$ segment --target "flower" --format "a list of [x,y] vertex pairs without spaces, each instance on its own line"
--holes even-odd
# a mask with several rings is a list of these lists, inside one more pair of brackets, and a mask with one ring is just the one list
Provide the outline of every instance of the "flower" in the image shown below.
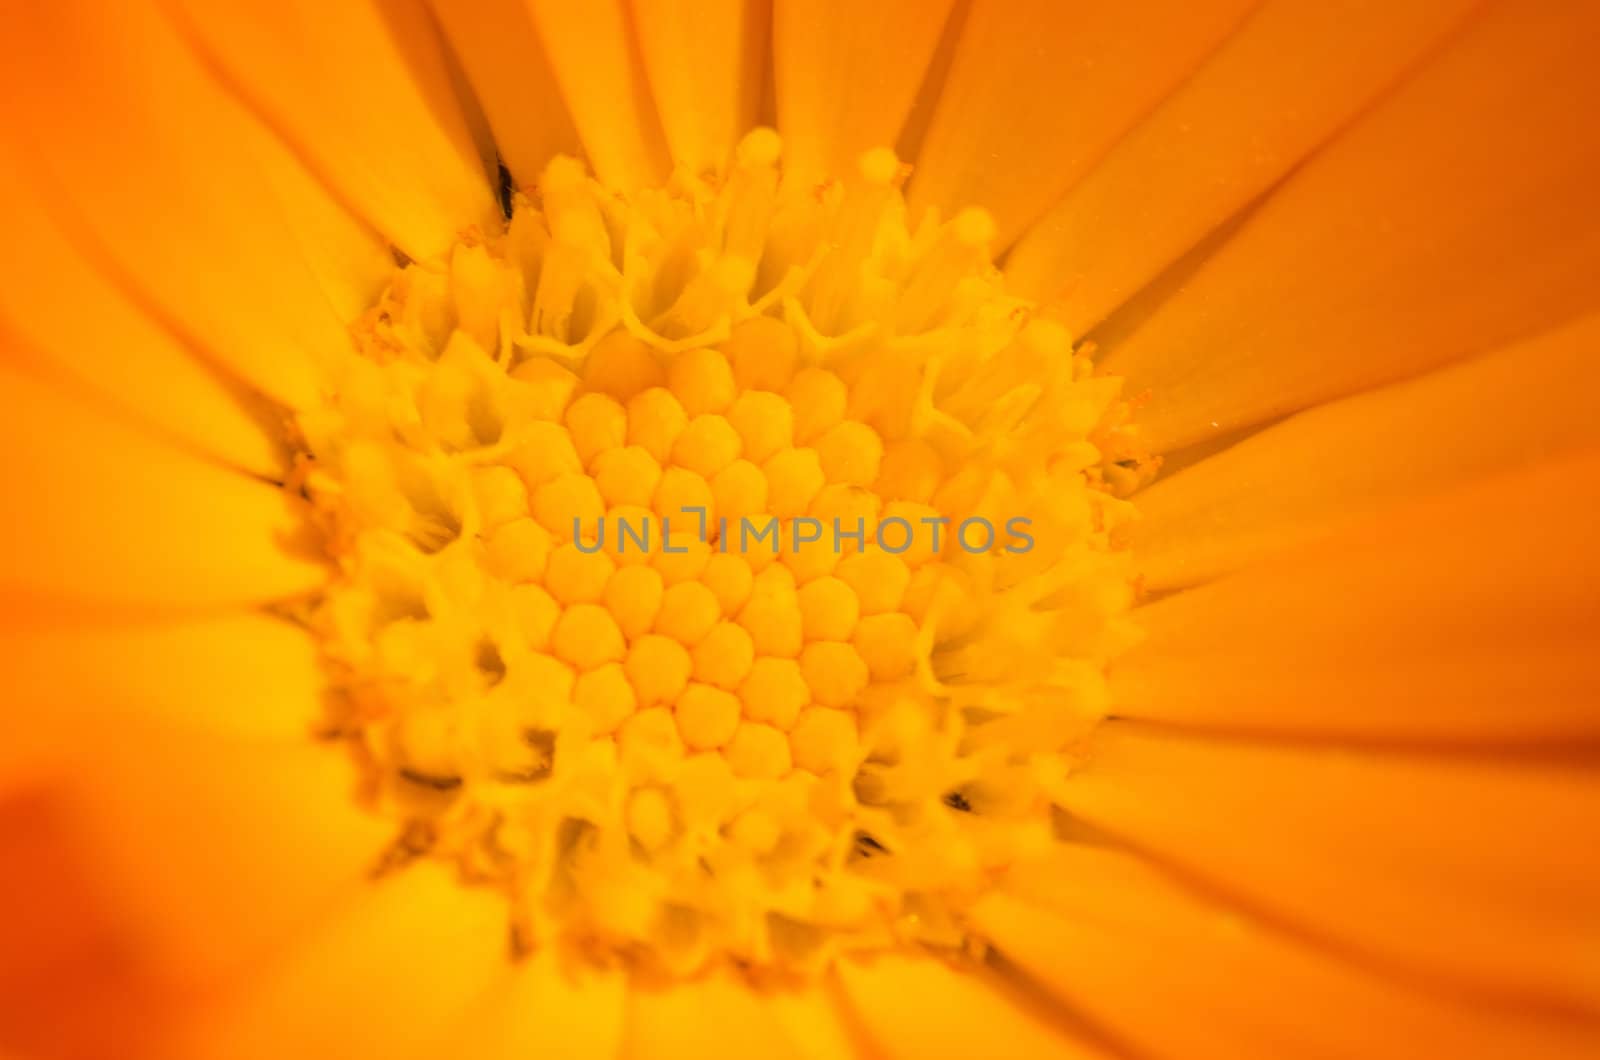
[[845,4],[362,0],[338,4],[69,1],[14,11],[5,41],[0,200],[12,248],[0,277],[5,467],[0,844],[6,858],[0,1047],[31,1057],[699,1055],[910,1056],[1588,1056],[1600,1042],[1600,781],[1597,777],[1600,470],[1594,402],[1600,167],[1592,9],[1562,0],[1081,4],[997,0]]

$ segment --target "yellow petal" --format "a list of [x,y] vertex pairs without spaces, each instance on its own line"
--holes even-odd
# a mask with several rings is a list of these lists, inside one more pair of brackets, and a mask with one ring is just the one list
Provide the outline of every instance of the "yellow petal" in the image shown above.
[[727,1055],[768,1056],[791,1060],[799,1056],[786,1039],[764,999],[731,973],[718,972],[701,979],[653,985],[634,983],[628,994],[625,1044],[621,1055],[629,1060],[677,1060],[681,1058]]
[[861,153],[894,143],[905,122],[939,42],[953,0],[888,0],[872,4],[850,3],[846,0],[776,0],[773,15],[773,57],[778,128],[783,138],[785,171],[803,182],[853,173]]
[[766,1003],[796,1055],[804,1060],[844,1060],[872,1055],[865,1044],[859,1040],[845,1020],[841,1005],[833,992],[823,987],[807,987],[775,991],[767,996]]
[[1593,278],[1600,269],[1600,138],[1575,134],[1600,104],[1600,77],[1586,43],[1600,30],[1600,7],[1553,2],[1496,4],[1450,41],[1444,52],[1294,174],[1176,292],[1109,352],[1104,368],[1128,378],[1128,393],[1150,395],[1139,417],[1144,438],[1157,452],[1176,448],[1503,344],[1600,304]]
[[[1600,672],[1592,648],[1600,634],[1600,562],[1593,545],[1600,537],[1600,457],[1593,448],[1580,456],[1480,482],[1373,519],[1217,582],[1169,597],[1134,613],[1147,638],[1116,661],[1111,674],[1113,700],[1123,716],[1227,729],[1459,744],[1501,741],[1558,743],[1600,735]],[[1428,415],[1428,402],[1407,403],[1407,414]]]
[[9,706],[4,728],[40,726],[64,730],[83,725],[111,725],[130,717],[245,739],[284,743],[305,742],[320,717],[325,680],[315,641],[305,630],[281,619],[250,612],[192,620],[131,624],[84,623],[52,624],[36,621],[0,627],[0,680],[8,690]]
[[626,976],[618,970],[598,968],[562,957],[555,948],[546,946],[497,983],[442,1041],[434,1055],[458,1056],[475,1060],[525,1060],[542,1056],[573,1060],[612,1060],[619,1055],[623,1035]]
[[597,177],[611,187],[625,192],[660,184],[668,172],[667,150],[651,93],[641,62],[637,43],[620,0],[596,0],[578,5],[564,0],[525,0],[551,63],[560,91]]
[[632,9],[641,55],[672,159],[698,172],[722,168],[738,138],[754,126],[766,74],[765,65],[770,13],[766,6],[745,0],[633,0]]
[[486,113],[499,154],[516,179],[526,184],[536,179],[553,156],[579,153],[578,135],[562,101],[552,69],[523,0],[430,0],[431,6],[462,65],[476,97]]
[[1171,589],[1210,580],[1284,547],[1310,539],[1389,504],[1600,443],[1600,418],[1595,415],[1593,392],[1600,383],[1600,316],[1590,316],[1546,335],[1423,376],[1306,411],[1152,486],[1138,496],[1140,519],[1132,534],[1140,570],[1151,589]]
[[263,159],[273,160],[259,125],[212,83],[158,14],[139,4],[100,5],[84,0],[19,9],[0,46],[0,85],[15,101],[18,121],[7,123],[0,138],[8,161],[32,182],[70,239],[105,274],[250,383],[286,404],[303,408],[317,393],[317,360],[348,345],[348,336],[303,253],[309,244],[297,233],[303,219],[290,218]]
[[1050,0],[973,0],[910,186],[912,217],[931,207],[947,212],[971,204],[990,210],[997,224],[996,251],[1005,247],[1082,176],[1118,137],[1177,85],[1224,38],[1256,0],[1216,0],[1206,3],[1166,0],[1105,4],[1065,4]]
[[1054,309],[1071,334],[1083,334],[1200,239],[1265,190],[1391,84],[1471,8],[1474,0],[1356,0],[1335,5],[1316,0],[1292,0],[1264,5],[1185,83],[1113,148],[1022,238],[1005,265],[1009,287],[1038,300],[1061,299]]
[[1513,764],[1484,759],[1322,749],[1155,733],[1132,723],[1110,722],[1094,738],[1086,768],[1068,780],[1062,796],[1069,812],[1261,910],[1301,926],[1313,937],[1397,970],[1505,1001],[1600,1013],[1600,925],[1594,900],[1600,886],[1600,780],[1591,769],[1561,764]]
[[198,0],[175,0],[170,9],[189,41],[212,66],[221,80],[281,135],[340,196],[412,258],[422,260],[444,254],[464,227],[499,223],[492,190],[453,87],[437,33],[422,0],[345,0],[331,5],[310,0],[241,0],[225,5]]
[[65,241],[32,191],[9,167],[0,166],[0,215],[10,246],[0,263],[0,312],[21,341],[7,351],[38,361],[38,369],[82,395],[137,419],[141,425],[199,452],[259,475],[279,476],[285,468],[285,453],[241,388],[195,356],[105,280]]
[[1063,846],[1039,864],[1014,868],[1001,891],[984,898],[973,911],[973,922],[1007,958],[1047,988],[1064,1005],[1102,1027],[1142,1055],[1197,1057],[1287,1056],[1414,1057],[1418,1049],[1459,1060],[1582,1056],[1600,1046],[1600,1030],[1428,994],[1290,938],[1244,911],[1214,904],[1132,857],[1111,850]]
[[298,544],[304,524],[282,489],[199,459],[96,414],[42,384],[0,366],[0,445],[17,456],[0,467],[0,488],[14,513],[0,525],[0,576],[10,593],[124,604],[160,605],[170,609],[265,601],[304,595],[322,582],[325,569]]
[[925,955],[886,954],[867,962],[843,961],[838,967],[839,980],[853,1017],[883,1056],[905,1060],[964,1060],[971,1057],[992,1055],[1002,1042],[1006,1057],[1060,1060],[1104,1060],[1107,1054],[1076,1039],[1051,1020],[1036,1000],[1011,995],[989,975],[976,971],[958,971],[934,957]]
[[358,807],[358,775],[348,751],[307,741],[296,746],[242,740],[125,717],[114,723],[80,726],[74,736],[68,785],[103,903],[110,908],[153,974],[176,987],[213,986],[244,971],[362,888],[394,834],[394,825]]
[[285,1057],[338,1058],[352,1057],[401,1058],[427,1056],[427,1045],[460,1019],[507,968],[506,902],[490,888],[464,886],[449,868],[424,861],[368,887],[326,925],[297,944],[200,1019],[189,1035],[187,1055],[200,1060],[281,1060]]

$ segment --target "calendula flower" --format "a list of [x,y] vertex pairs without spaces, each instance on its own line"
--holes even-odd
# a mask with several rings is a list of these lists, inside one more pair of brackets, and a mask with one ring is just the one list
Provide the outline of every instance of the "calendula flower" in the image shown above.
[[63,1],[8,10],[0,120],[5,531],[0,543],[0,669],[9,692],[0,744],[0,1048],[28,1058],[791,1057],[1587,1057],[1600,1052],[1600,451],[1600,149],[1599,7],[1576,0],[888,0],[880,4],[738,0]]

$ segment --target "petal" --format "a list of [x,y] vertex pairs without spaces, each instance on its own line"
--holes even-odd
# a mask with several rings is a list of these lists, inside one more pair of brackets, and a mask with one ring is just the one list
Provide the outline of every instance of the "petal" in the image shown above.
[[945,85],[931,122],[909,190],[913,218],[931,206],[947,213],[968,205],[983,206],[994,215],[998,227],[997,250],[1005,247],[1079,179],[1118,137],[1177,85],[1231,31],[1256,0],[1220,0],[1199,4],[1176,0],[1152,0],[1115,4],[1064,4],[1049,0],[973,0]]
[[316,398],[318,360],[348,345],[348,337],[304,254],[309,242],[296,231],[311,220],[287,214],[294,202],[277,197],[275,146],[254,121],[213,85],[160,16],[141,4],[100,5],[84,0],[66,2],[20,9],[3,39],[0,72],[20,120],[6,123],[0,141],[24,178],[34,181],[56,221],[97,268],[251,384],[286,404],[301,408]]
[[332,5],[306,0],[239,0],[225,5],[199,0],[177,0],[169,7],[186,38],[230,89],[284,138],[339,195],[413,259],[424,260],[444,254],[468,225],[496,226],[499,219],[491,187],[453,87],[440,43],[423,0],[346,0]]
[[0,312],[21,341],[10,350],[38,362],[39,369],[75,392],[137,419],[142,426],[196,451],[262,476],[280,476],[286,465],[284,450],[242,388],[196,357],[106,281],[68,244],[32,191],[9,167],[0,166],[0,211],[11,249],[0,262]]
[[773,57],[778,129],[783,138],[785,171],[800,181],[814,181],[830,176],[853,175],[859,155],[873,148],[893,145],[906,121],[939,42],[953,0],[888,0],[872,4],[851,3],[846,0],[776,0],[773,13]]
[[566,960],[554,947],[545,947],[490,989],[433,1054],[457,1056],[474,1060],[523,1060],[544,1056],[573,1060],[611,1060],[621,1054],[627,977],[619,970],[598,968],[576,960]]
[[628,995],[625,1044],[621,1055],[629,1060],[675,1060],[690,1057],[756,1055],[795,1060],[799,1055],[783,1034],[764,998],[729,972],[718,972],[701,979],[658,985],[633,984]]
[[1545,335],[1423,376],[1303,412],[1150,487],[1139,495],[1133,546],[1149,588],[1162,590],[1195,584],[1235,570],[1285,546],[1303,542],[1386,505],[1600,443],[1600,418],[1594,415],[1593,389],[1600,384],[1600,316],[1590,316]]
[[667,149],[633,33],[621,0],[599,0],[579,5],[562,0],[526,0],[563,97],[597,177],[613,189],[631,191],[661,183],[668,173]]
[[839,981],[853,1016],[879,1051],[887,1057],[908,1060],[952,1060],[993,1054],[996,1043],[1003,1043],[1007,1056],[1081,1060],[1106,1057],[1104,1053],[1072,1038],[1027,1000],[1010,996],[990,977],[974,972],[961,972],[930,956],[888,954],[864,963],[845,961],[838,966]]
[[667,144],[674,160],[698,172],[722,168],[738,138],[755,124],[766,74],[766,49],[770,34],[770,8],[750,0],[634,0],[631,8],[642,58]]
[[[1600,455],[1593,449],[1580,456],[1478,483],[1353,526],[1346,531],[1219,581],[1138,609],[1134,616],[1147,638],[1114,663],[1111,690],[1118,715],[1231,730],[1454,744],[1506,741],[1556,743],[1600,737],[1600,673],[1592,647],[1600,630],[1600,563],[1593,546],[1600,537]],[[1406,409],[1428,414],[1427,403]]]
[[488,888],[465,884],[445,867],[425,861],[363,889],[350,906],[200,1018],[189,1032],[186,1055],[201,1058],[227,1057],[231,1060],[280,1060],[284,1057],[419,1057],[442,1030],[456,1024],[508,967],[505,900]]
[[1125,340],[1111,348],[1104,370],[1127,377],[1130,393],[1149,392],[1140,416],[1141,434],[1154,451],[1165,451],[1423,370],[1567,320],[1600,302],[1593,276],[1600,270],[1600,138],[1576,134],[1600,102],[1600,78],[1586,42],[1600,31],[1600,8],[1552,1],[1495,5],[1467,27],[1438,58],[1302,167]]
[[486,113],[500,157],[516,178],[525,183],[533,181],[556,154],[578,155],[580,149],[577,133],[561,99],[549,59],[533,27],[532,16],[523,0],[431,0],[431,7],[461,62],[475,95]]
[[820,987],[807,987],[775,991],[767,996],[766,1003],[796,1055],[807,1060],[845,1060],[873,1055],[865,1044],[858,1040],[853,1028],[846,1023],[841,1005],[833,992]]
[[283,490],[199,459],[96,414],[43,385],[0,366],[0,446],[23,457],[0,467],[0,488],[16,514],[0,525],[0,582],[9,593],[133,605],[159,605],[171,609],[267,601],[304,595],[325,580],[325,567],[294,547],[305,526]]
[[1600,776],[1578,766],[1509,764],[1485,759],[1288,747],[1237,740],[1161,734],[1132,723],[1110,722],[1094,738],[1087,767],[1069,779],[1062,793],[1065,807],[1083,820],[1340,949],[1489,998],[1600,1014],[1600,916],[1593,899],[1600,884]]
[[174,988],[211,987],[250,968],[362,887],[394,834],[394,826],[358,805],[358,775],[349,751],[333,745],[261,743],[126,718],[113,723],[80,727],[74,737],[68,783],[102,899],[153,973]]
[[1105,849],[1063,846],[1042,863],[1014,868],[1003,890],[984,898],[973,911],[973,920],[1005,957],[1040,982],[1063,1004],[1106,1028],[1140,1055],[1164,1057],[1325,1056],[1409,1058],[1419,1053],[1457,1058],[1570,1057],[1589,1055],[1600,1042],[1600,1030],[1420,993],[1288,937],[1244,911],[1216,905],[1128,855]]
[[0,680],[8,690],[11,713],[1,725],[7,730],[37,726],[66,731],[85,724],[108,725],[130,718],[263,742],[304,743],[320,717],[326,681],[315,640],[304,629],[279,618],[244,612],[197,619],[154,623],[53,625],[36,621],[0,626]]
[[1292,0],[1264,5],[1204,66],[1113,148],[1027,234],[1009,256],[1006,267],[1008,286],[1035,300],[1061,299],[1054,309],[1072,334],[1083,334],[1200,239],[1263,192],[1346,123],[1461,20],[1475,0],[1355,0],[1335,5],[1315,0]]

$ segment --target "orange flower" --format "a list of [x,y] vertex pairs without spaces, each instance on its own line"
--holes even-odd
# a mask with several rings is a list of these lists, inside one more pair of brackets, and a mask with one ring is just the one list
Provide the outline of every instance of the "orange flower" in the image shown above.
[[1600,1052],[1600,560],[1600,380],[1598,8],[1572,0],[818,1],[296,0],[64,2],[14,6],[1,47],[0,202],[10,246],[0,273],[5,519],[0,545],[0,852],[0,1051],[35,1060],[581,1056],[1580,1057]]

